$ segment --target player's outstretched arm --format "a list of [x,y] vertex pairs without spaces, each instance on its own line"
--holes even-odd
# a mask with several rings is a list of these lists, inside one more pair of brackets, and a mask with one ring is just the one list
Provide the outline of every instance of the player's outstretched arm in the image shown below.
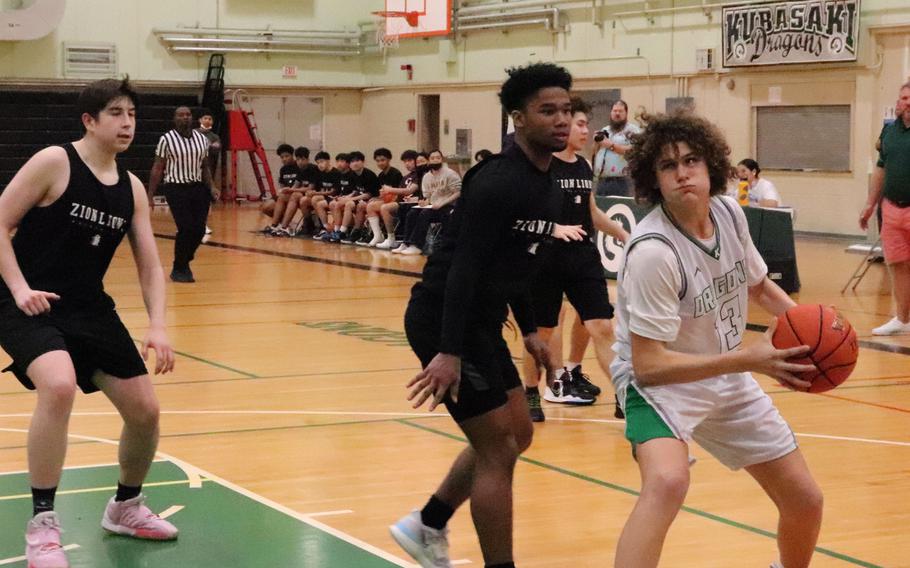
[[22,167],[0,196],[0,274],[13,296],[18,307],[26,314],[32,316],[50,311],[52,301],[60,299],[56,294],[38,290],[32,290],[23,275],[19,266],[12,246],[11,233],[19,224],[28,211],[39,205],[48,205],[60,197],[68,182],[68,160],[65,149],[58,146],[52,146],[38,152]]
[[599,231],[617,239],[620,243],[627,243],[629,238],[629,233],[625,230],[623,226],[609,217],[597,206],[595,197],[592,191],[590,198],[590,208],[594,227]]
[[147,360],[149,347],[156,352],[155,374],[166,373],[173,370],[175,358],[174,352],[166,332],[165,299],[165,286],[164,277],[151,225],[147,195],[142,183],[132,174],[130,174],[135,206],[129,234],[129,238],[138,273],[144,301],[149,318],[149,328],[141,348],[143,358]]

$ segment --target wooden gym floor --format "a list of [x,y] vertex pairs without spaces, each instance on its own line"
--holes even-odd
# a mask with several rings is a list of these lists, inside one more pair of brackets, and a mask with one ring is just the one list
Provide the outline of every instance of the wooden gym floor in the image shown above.
[[[252,205],[215,208],[209,221],[214,233],[193,264],[197,284],[168,284],[169,332],[180,356],[175,374],[154,378],[163,409],[160,454],[147,488],[154,508],[167,511],[183,531],[177,544],[152,545],[103,536],[97,521],[114,482],[119,418],[103,395],[79,396],[70,426],[71,442],[59,505],[74,566],[257,567],[261,566],[354,567],[408,565],[386,527],[412,508],[421,507],[465,442],[450,418],[410,409],[403,385],[419,368],[402,335],[402,313],[423,259],[301,239],[274,239],[252,233],[264,223]],[[862,349],[857,369],[845,385],[823,396],[788,392],[765,377],[758,377],[793,428],[826,497],[825,519],[813,567],[910,567],[910,357],[910,337],[875,339],[868,331],[891,317],[885,266],[875,264],[856,292],[838,293],[861,257],[843,252],[849,241],[800,238],[797,245],[803,289],[798,302],[836,304],[859,331]],[[609,395],[586,409],[546,405],[547,422],[536,426],[534,443],[516,468],[515,540],[517,564],[526,567],[610,567],[619,532],[633,504],[640,480]],[[668,567],[765,567],[776,558],[774,536],[776,515],[772,505],[746,473],[730,473],[699,447],[692,447],[697,460],[686,505],[670,532],[661,564]],[[0,541],[0,565],[17,565],[28,508],[25,436],[35,399],[7,373],[0,382],[0,519],[6,529]],[[142,339],[147,321],[128,246],[122,246],[105,282],[134,338]],[[467,506],[451,522],[451,558],[464,565],[483,566]],[[166,208],[153,213],[163,265],[171,267],[174,227]],[[584,366],[598,384],[606,384],[590,349]],[[753,309],[748,320],[754,329],[768,324],[769,316]],[[513,354],[520,355],[520,342],[512,340]]]

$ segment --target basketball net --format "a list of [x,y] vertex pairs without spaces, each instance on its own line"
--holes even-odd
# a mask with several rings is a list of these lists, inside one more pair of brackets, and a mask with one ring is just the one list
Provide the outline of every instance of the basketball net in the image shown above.
[[375,13],[376,21],[376,39],[380,52],[384,55],[390,50],[399,48],[399,34],[387,34],[387,18],[390,16],[386,13]]

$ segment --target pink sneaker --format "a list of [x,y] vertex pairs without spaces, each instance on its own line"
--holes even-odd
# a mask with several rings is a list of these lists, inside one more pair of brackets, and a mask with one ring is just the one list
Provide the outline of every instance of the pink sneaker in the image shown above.
[[28,522],[26,533],[26,556],[28,568],[69,568],[70,565],[67,560],[65,552],[60,543],[60,535],[62,531],[56,513],[52,511],[40,513]]
[[153,513],[144,505],[146,498],[143,494],[134,498],[118,503],[113,496],[108,503],[101,523],[103,528],[111,532],[141,539],[158,540],[172,540],[177,538],[178,530],[175,526]]

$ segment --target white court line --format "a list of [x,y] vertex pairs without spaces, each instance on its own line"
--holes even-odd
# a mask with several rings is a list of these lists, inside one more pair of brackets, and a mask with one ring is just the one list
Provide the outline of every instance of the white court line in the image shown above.
[[[199,469],[186,462],[168,454],[159,451],[154,454],[172,463],[182,470],[186,476],[189,483],[189,488],[199,488],[203,485]],[[76,439],[95,442],[119,447],[119,441],[96,437],[67,433],[68,437]],[[23,433],[28,435],[28,429],[0,428],[0,432]]]
[[[448,417],[449,415],[445,413],[415,412],[384,412],[362,411],[317,411],[295,410],[188,410],[184,411],[178,410],[162,410],[161,415],[176,415],[315,415],[338,416],[373,416],[396,417]],[[119,412],[111,411],[101,412],[72,412],[71,416],[91,417],[96,416],[119,416]],[[12,413],[8,414],[0,414],[0,418],[29,418],[33,415],[29,413]]]
[[355,511],[347,509],[349,510],[341,510],[329,511],[310,513],[303,514],[303,516],[311,518],[317,517],[330,516],[342,515],[347,514],[351,514]]
[[452,566],[457,565],[465,565],[470,564],[473,562],[471,560],[467,559],[457,559],[459,560],[454,560],[450,562]]
[[897,446],[910,447],[910,442],[905,442],[886,440],[871,439],[854,437],[848,437],[818,434],[798,433],[798,432],[794,435],[798,436],[810,438],[827,439],[841,441],[846,441],[884,445],[892,445]]
[[[252,500],[262,504],[324,532],[398,566],[406,568],[413,568],[413,565],[381,549],[300,513],[204,470],[163,452],[158,452],[157,455],[171,461],[185,472],[190,480],[190,487],[194,487],[192,479],[197,480],[200,488],[202,484],[201,477],[205,477],[207,481],[212,481],[221,485]],[[68,433],[68,437],[76,439],[92,441],[115,446],[119,445],[119,441]],[[0,428],[0,431],[19,433],[27,433],[27,430],[20,429]]]
[[[825,439],[840,441],[863,443],[879,445],[887,445],[903,447],[910,447],[910,442],[876,439],[842,436],[804,433],[794,432],[795,436],[810,438]],[[621,420],[593,419],[574,418],[547,417],[547,420],[599,423],[615,423],[620,424],[625,422]]]
[[[27,556],[21,556],[0,560],[0,565],[7,565],[25,561]],[[69,551],[75,549],[80,548],[80,545],[76,544],[71,544],[62,547],[65,551]]]
[[179,505],[174,505],[161,512],[158,516],[162,519],[166,519],[171,516],[179,512],[185,508],[185,506]]
[[[72,466],[66,466],[65,471],[73,470],[94,468],[119,466],[119,462],[111,462],[107,463],[102,463]],[[28,470],[18,470],[16,471],[12,471],[0,472],[0,477],[5,476],[30,473]],[[157,459],[152,461],[155,463],[161,463],[167,460]]]
[[[79,489],[57,491],[55,495],[70,495],[113,491],[116,491],[117,486],[106,486],[104,487],[95,487]],[[171,481],[155,482],[143,484],[143,487],[157,487],[179,485],[184,485],[188,484],[188,480],[175,480]],[[5,501],[24,499],[32,499],[31,493],[24,494],[17,494],[0,496],[0,502]]]
[[[404,412],[332,411],[278,410],[187,410],[185,411],[161,411],[161,414],[188,415],[299,415],[363,416],[432,417],[449,417],[446,413],[410,413]],[[904,447],[910,447],[910,442],[853,437],[803,433],[794,432],[796,436],[811,438],[826,439],[841,441]],[[547,417],[551,421],[578,422],[612,424],[624,424],[624,420],[553,417]],[[159,452],[160,456],[180,467],[191,478],[195,467],[169,455]],[[116,412],[84,412],[80,413],[72,413],[72,416],[99,416],[120,415]],[[19,414],[0,414],[0,418],[23,417],[31,417],[32,414],[23,413]],[[97,438],[82,436],[73,437],[104,443],[116,443]],[[19,432],[27,433],[27,430],[0,428],[0,431]],[[197,488],[202,485],[195,485],[191,483],[191,487]]]
[[617,424],[623,424],[626,422],[624,420],[612,419],[593,419],[575,418],[553,417],[548,416],[547,419],[548,420],[571,422],[585,422],[594,423]]

